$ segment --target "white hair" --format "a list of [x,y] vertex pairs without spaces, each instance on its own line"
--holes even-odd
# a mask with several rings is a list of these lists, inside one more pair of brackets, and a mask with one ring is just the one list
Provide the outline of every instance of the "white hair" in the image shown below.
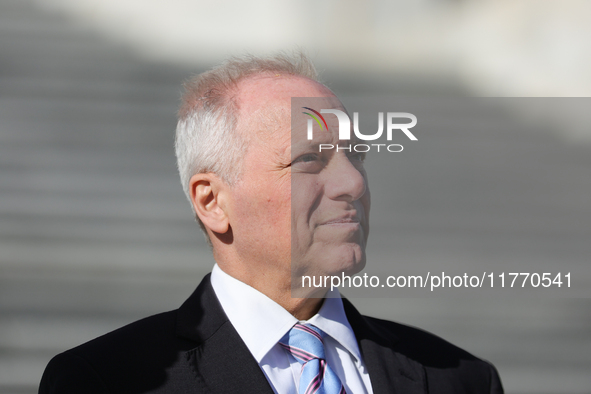
[[[291,56],[281,54],[266,58],[250,56],[229,59],[219,66],[192,78],[184,84],[185,91],[178,114],[178,122],[176,130],[175,148],[181,183],[187,197],[191,202],[190,187],[190,180],[193,175],[199,173],[214,173],[231,186],[241,178],[242,160],[248,147],[248,137],[236,131],[238,104],[235,99],[238,83],[248,77],[259,74],[276,74],[302,76],[317,81],[317,72],[311,62],[303,53],[299,52]],[[196,215],[197,220],[206,234],[203,224]]]

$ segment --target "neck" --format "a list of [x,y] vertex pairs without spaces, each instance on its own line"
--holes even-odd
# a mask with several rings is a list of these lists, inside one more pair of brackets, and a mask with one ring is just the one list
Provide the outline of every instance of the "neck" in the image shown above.
[[296,318],[299,320],[308,320],[318,313],[323,303],[324,299],[322,298],[291,298],[291,293],[288,299],[283,303],[277,300],[273,300],[276,302],[289,312]]
[[301,292],[295,298],[292,290],[291,275],[282,274],[276,273],[276,275],[269,271],[255,275],[252,274],[252,270],[241,270],[229,265],[217,263],[221,269],[227,274],[259,291],[274,301],[299,320],[307,320],[317,314],[321,307],[326,293],[326,289],[316,289],[316,292],[300,298]]

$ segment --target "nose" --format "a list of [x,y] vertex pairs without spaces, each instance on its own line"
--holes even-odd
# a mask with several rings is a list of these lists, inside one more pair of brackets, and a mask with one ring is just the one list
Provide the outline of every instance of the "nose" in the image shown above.
[[325,194],[330,198],[334,200],[341,200],[351,202],[358,200],[367,192],[367,179],[361,162],[354,164],[346,154],[339,152],[333,156],[325,174],[327,178],[325,181]]

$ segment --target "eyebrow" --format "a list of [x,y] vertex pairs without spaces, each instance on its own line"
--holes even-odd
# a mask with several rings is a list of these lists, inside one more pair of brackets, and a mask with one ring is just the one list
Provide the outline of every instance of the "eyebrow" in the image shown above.
[[326,141],[308,140],[299,141],[291,144],[292,150],[292,154],[294,150],[311,150],[318,151],[319,148],[321,144],[334,144],[335,141],[332,139],[326,139]]

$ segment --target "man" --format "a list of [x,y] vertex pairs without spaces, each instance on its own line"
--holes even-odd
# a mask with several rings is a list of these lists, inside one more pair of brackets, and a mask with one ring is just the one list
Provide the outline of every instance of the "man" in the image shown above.
[[304,97],[327,108],[344,109],[334,94],[317,80],[312,64],[303,56],[294,59],[281,56],[267,59],[235,59],[188,82],[179,114],[176,142],[176,151],[182,184],[211,247],[217,265],[180,309],[146,318],[56,356],[47,367],[41,382],[39,393],[343,393],[503,393],[498,376],[493,366],[430,334],[410,327],[361,316],[349,302],[326,292],[325,288],[306,288],[296,279],[302,275],[356,274],[363,268],[369,225],[370,196],[361,154],[345,151],[318,152],[318,143],[339,144],[334,122],[316,130],[313,141],[298,133],[292,133],[291,121],[300,128],[306,117],[291,119],[292,97]]

